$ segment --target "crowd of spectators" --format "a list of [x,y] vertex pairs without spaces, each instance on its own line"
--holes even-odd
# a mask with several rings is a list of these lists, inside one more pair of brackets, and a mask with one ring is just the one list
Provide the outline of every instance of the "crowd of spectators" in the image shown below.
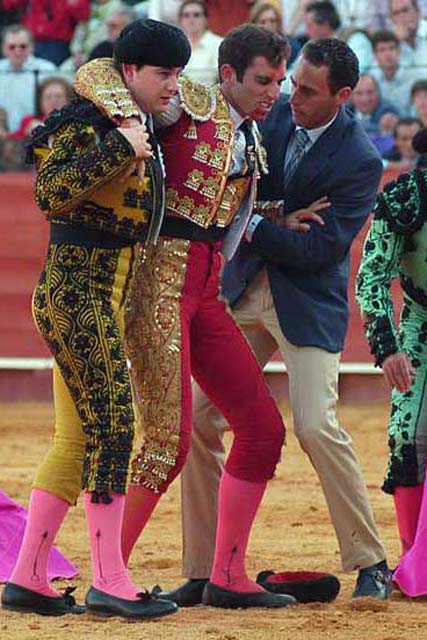
[[[408,141],[419,128],[427,125],[427,0],[144,0],[0,0],[1,57],[0,62],[0,171],[15,170],[23,164],[20,150],[35,124],[43,121],[50,111],[63,105],[72,95],[71,87],[75,71],[85,61],[98,57],[110,57],[117,37],[125,25],[139,17],[150,17],[179,25],[186,33],[192,45],[192,56],[185,71],[191,78],[211,84],[217,81],[217,52],[223,35],[231,28],[245,22],[252,22],[273,30],[282,31],[288,35],[292,52],[288,63],[290,76],[300,49],[307,40],[314,38],[336,37],[347,41],[359,58],[361,76],[349,106],[360,120],[383,157],[385,167],[405,170],[426,161],[414,154]],[[283,91],[290,92],[289,78],[284,84]]]

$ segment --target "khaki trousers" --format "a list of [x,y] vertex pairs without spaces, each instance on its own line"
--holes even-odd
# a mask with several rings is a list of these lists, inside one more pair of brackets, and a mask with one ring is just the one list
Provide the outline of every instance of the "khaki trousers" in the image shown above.
[[[260,364],[264,366],[278,347],[287,368],[295,434],[318,474],[339,544],[343,569],[348,571],[369,566],[383,560],[385,552],[377,533],[366,487],[350,436],[337,424],[336,405],[338,398],[338,374],[340,354],[333,354],[319,348],[295,346],[288,342],[281,331],[274,306],[266,272],[262,270],[233,310],[234,316],[250,343]],[[222,436],[228,426],[220,413],[210,402],[198,386],[194,386],[194,395],[192,447],[181,477],[183,530],[183,576],[190,578],[204,578],[209,577],[214,553],[219,481],[224,460]]]

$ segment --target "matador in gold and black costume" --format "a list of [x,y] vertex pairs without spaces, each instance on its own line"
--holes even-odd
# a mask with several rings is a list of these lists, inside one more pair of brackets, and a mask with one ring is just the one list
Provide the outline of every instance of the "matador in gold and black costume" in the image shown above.
[[[57,532],[69,508],[83,491],[91,547],[93,582],[86,598],[86,608],[95,615],[143,618],[164,615],[176,611],[177,606],[145,594],[129,579],[122,557],[120,543],[129,465],[134,435],[134,416],[130,379],[123,344],[124,320],[129,298],[138,242],[154,240],[164,212],[163,172],[155,140],[151,141],[153,157],[147,143],[147,132],[142,124],[132,136],[115,124],[85,98],[78,98],[60,111],[55,111],[33,135],[32,152],[37,168],[35,199],[50,224],[50,238],[46,261],[33,297],[33,313],[36,324],[54,358],[54,391],[56,426],[53,444],[37,472],[31,497],[28,523],[16,568],[2,595],[2,605],[8,609],[52,615],[83,612],[69,593],[59,597],[47,581],[47,558]],[[149,122],[151,113],[142,113],[143,107],[156,92],[157,76],[152,69],[163,69],[164,83],[175,94],[177,74],[189,59],[190,45],[182,30],[156,21],[138,21],[120,37],[121,62],[127,65],[133,78],[147,77],[147,86],[138,92],[139,113]],[[120,114],[123,119],[132,112],[133,104],[123,98],[120,102]],[[135,160],[146,158],[143,179],[134,168]]]
[[[181,470],[188,452],[191,438],[191,375],[226,416],[234,433],[234,440],[225,468],[220,501],[220,515],[217,536],[217,561],[206,594],[205,603],[220,606],[286,606],[292,599],[272,597],[246,577],[243,564],[250,528],[268,479],[273,476],[283,443],[284,429],[281,417],[267,389],[255,357],[220,296],[219,283],[223,257],[230,258],[243,236],[253,205],[259,171],[266,171],[265,158],[255,123],[229,102],[221,85],[211,89],[185,78],[179,81],[178,95],[159,122],[158,134],[165,166],[166,214],[157,243],[143,247],[136,269],[125,333],[125,345],[130,360],[132,381],[143,433],[142,442],[131,463],[131,486],[127,497],[123,535],[123,553],[126,560],[161,495]],[[269,56],[272,92],[278,95],[278,78],[283,76],[286,41],[256,27],[246,25],[230,33],[222,46],[223,54],[229,47],[247,56],[247,67],[259,55]],[[75,90],[92,101],[110,118],[117,122],[102,81],[116,82],[116,94],[124,96],[121,78],[109,59],[97,59],[83,66],[76,75]],[[234,519],[239,522],[239,534],[231,526]]]

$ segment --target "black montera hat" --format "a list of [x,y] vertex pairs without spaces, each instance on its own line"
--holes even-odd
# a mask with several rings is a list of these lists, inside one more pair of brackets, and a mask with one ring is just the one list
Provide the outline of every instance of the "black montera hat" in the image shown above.
[[114,59],[120,63],[155,66],[168,68],[175,67],[185,67],[191,55],[191,47],[188,39],[182,30],[177,27],[158,21],[150,19],[140,19],[130,23],[123,29],[114,45]]

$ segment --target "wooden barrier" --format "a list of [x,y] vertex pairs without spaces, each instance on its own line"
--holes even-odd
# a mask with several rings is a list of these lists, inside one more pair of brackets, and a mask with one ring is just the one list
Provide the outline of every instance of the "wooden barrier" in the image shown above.
[[[34,326],[31,314],[31,296],[42,266],[48,242],[48,225],[34,202],[33,189],[34,176],[28,173],[16,174],[0,174],[0,236],[2,240],[0,247],[0,299],[2,312],[0,316],[0,358],[48,358],[50,355]],[[354,282],[361,255],[364,240],[369,224],[367,223],[353,245],[351,255],[351,275],[349,287],[349,296],[351,312],[349,328],[343,358],[344,362],[372,362],[364,336],[362,322],[354,298]],[[384,175],[383,183],[394,178],[397,174],[388,172]],[[35,377],[39,380],[50,375],[40,371]],[[4,386],[0,374],[0,387]],[[8,385],[8,393],[14,395]],[[35,387],[40,387],[40,381]]]

